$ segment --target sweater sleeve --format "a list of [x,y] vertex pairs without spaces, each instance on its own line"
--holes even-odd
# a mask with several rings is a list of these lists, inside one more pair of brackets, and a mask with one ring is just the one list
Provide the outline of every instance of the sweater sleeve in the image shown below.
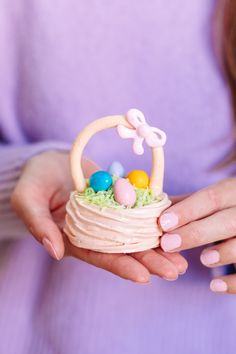
[[23,223],[13,210],[10,203],[11,194],[20,176],[22,168],[27,160],[36,155],[45,151],[53,150],[62,151],[67,151],[70,149],[70,145],[62,142],[48,141],[20,146],[5,144],[0,144],[0,241],[15,240],[23,237],[28,233]]

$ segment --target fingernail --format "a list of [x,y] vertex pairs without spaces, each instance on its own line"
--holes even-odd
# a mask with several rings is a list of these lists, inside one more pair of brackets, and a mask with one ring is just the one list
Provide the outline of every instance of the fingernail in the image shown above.
[[180,247],[182,242],[181,237],[177,234],[165,234],[161,239],[161,246],[164,251],[170,251],[174,250],[179,247]]
[[53,246],[53,245],[49,239],[45,237],[44,239],[43,237],[42,243],[45,248],[51,257],[52,257],[57,260],[61,259],[59,258],[55,249]]
[[181,271],[179,269],[179,275],[184,275],[187,271],[187,269],[186,269],[182,271],[182,268]]
[[178,279],[178,275],[174,276],[176,277],[164,277],[163,275],[163,278],[164,280],[172,282],[172,281],[176,281]]
[[151,281],[143,278],[144,279],[140,279],[133,281],[136,283],[142,285],[147,285],[151,284]]
[[179,220],[177,215],[173,213],[166,213],[162,215],[161,216],[159,220],[161,226],[164,231],[167,231],[177,226]]
[[218,263],[220,260],[220,255],[218,251],[214,250],[208,250],[210,251],[205,251],[205,252],[201,254],[200,258],[201,262],[205,265],[210,265]]
[[210,285],[210,289],[214,292],[226,292],[228,288],[227,283],[220,279],[215,279],[211,281]]

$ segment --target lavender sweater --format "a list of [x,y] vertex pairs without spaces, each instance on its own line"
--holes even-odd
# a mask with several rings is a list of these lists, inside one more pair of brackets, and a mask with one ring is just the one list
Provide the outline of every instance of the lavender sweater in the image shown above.
[[[0,4],[0,209],[0,354],[160,354],[225,354],[235,352],[236,300],[234,296],[217,296],[207,289],[213,273],[199,264],[199,249],[186,253],[190,264],[189,272],[173,284],[154,277],[150,286],[135,285],[75,259],[66,259],[60,262],[53,261],[28,234],[10,207],[9,198],[25,161],[33,155],[49,149],[66,149],[81,128],[92,119],[107,114],[125,113],[130,107],[137,107],[144,111],[149,121],[167,132],[168,138],[166,149],[166,191],[171,194],[191,192],[228,176],[229,170],[212,171],[211,167],[225,156],[232,145],[231,132],[232,125],[228,93],[216,62],[212,47],[212,17],[215,0],[185,0],[179,1],[147,0],[60,0],[56,2],[45,0],[2,0]],[[87,148],[87,154],[105,167],[114,159],[122,161],[127,168],[150,168],[150,156],[140,159],[132,154],[129,143],[121,142],[112,131],[96,136]]]

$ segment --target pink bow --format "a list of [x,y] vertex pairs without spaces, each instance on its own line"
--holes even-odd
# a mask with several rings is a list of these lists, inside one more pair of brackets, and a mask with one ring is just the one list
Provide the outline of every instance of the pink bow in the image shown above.
[[135,154],[141,155],[144,153],[143,144],[144,139],[146,144],[151,147],[161,147],[165,145],[166,139],[166,135],[163,131],[159,129],[154,127],[150,127],[146,122],[145,118],[142,112],[136,109],[130,109],[125,116],[127,120],[133,128],[133,129],[128,128],[122,125],[117,126],[118,133],[121,138],[130,138],[134,139],[133,146],[133,150]]

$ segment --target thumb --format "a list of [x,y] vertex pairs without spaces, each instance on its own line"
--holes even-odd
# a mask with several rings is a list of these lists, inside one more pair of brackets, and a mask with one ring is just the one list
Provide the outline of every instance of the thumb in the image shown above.
[[29,184],[27,190],[25,190],[25,187],[19,184],[13,193],[11,199],[12,205],[16,212],[23,221],[28,229],[32,234],[36,240],[43,244],[48,253],[55,259],[60,260],[64,255],[65,250],[64,246],[63,237],[61,232],[59,228],[55,223],[52,218],[50,211],[49,204],[49,199],[42,194],[30,192]]

